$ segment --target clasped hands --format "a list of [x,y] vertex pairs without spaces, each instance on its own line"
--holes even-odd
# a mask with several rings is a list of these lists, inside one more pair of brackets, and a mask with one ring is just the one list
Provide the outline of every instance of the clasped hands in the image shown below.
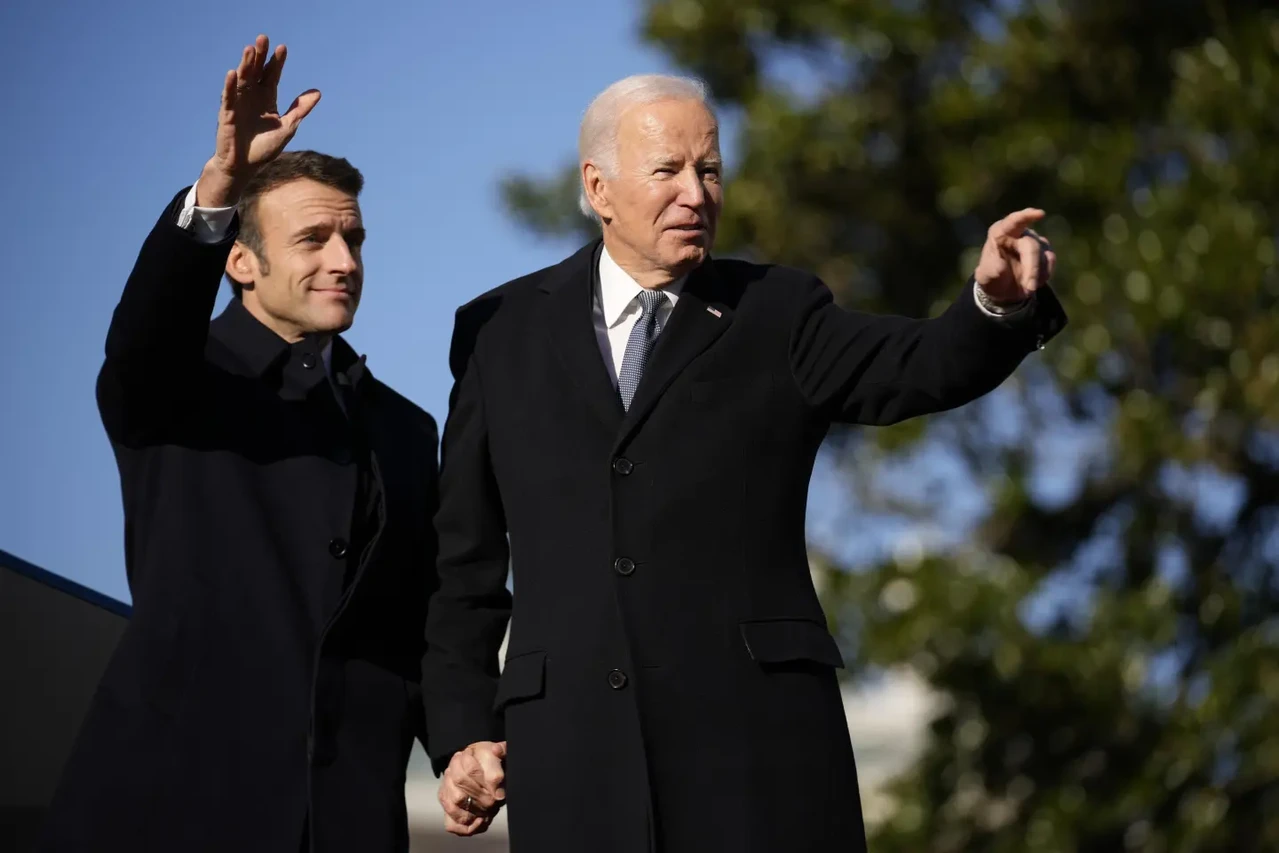
[[504,763],[507,743],[484,741],[473,744],[454,754],[442,777],[438,798],[446,817],[445,828],[449,833],[460,836],[477,835],[487,830],[505,801],[504,774]]

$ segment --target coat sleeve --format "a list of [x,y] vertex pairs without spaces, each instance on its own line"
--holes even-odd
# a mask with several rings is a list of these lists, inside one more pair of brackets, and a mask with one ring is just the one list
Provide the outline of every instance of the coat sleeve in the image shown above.
[[1011,374],[1027,354],[1038,349],[1065,326],[1066,315],[1050,288],[1041,288],[1027,307],[1004,317],[991,316],[977,307],[971,278],[960,295],[940,316],[926,320],[844,310],[835,304],[827,286],[813,278],[807,299],[792,328],[789,352],[791,371],[805,399],[834,422],[885,426],[918,416],[957,408],[993,390]]
[[449,360],[454,380],[442,443],[440,478],[440,506],[436,516],[439,586],[428,604],[423,684],[427,724],[427,751],[438,776],[456,751],[478,741],[503,740],[502,722],[493,709],[498,681],[498,653],[511,612],[512,597],[506,586],[509,562],[506,520],[491,461],[482,382],[474,352],[475,320],[463,311],[456,322]]
[[106,340],[105,359],[97,380],[97,402],[108,435],[117,443],[131,445],[153,439],[195,389],[202,364],[210,320],[227,257],[238,233],[238,217],[218,243],[202,242],[198,235],[177,225],[177,216],[189,187],[175,197],[150,232],[137,257],[111,321]]

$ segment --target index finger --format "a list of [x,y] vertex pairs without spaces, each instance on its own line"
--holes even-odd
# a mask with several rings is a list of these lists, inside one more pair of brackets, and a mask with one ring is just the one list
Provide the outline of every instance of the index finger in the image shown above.
[[1027,208],[1010,214],[992,226],[990,230],[991,236],[998,238],[1003,237],[1010,237],[1014,239],[1021,237],[1029,226],[1043,218],[1046,214],[1043,210],[1032,208]]

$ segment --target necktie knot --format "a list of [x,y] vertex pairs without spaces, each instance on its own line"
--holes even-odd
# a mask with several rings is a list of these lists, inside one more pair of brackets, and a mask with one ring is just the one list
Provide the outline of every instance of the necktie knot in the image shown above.
[[643,289],[638,296],[644,316],[648,316],[654,313],[661,304],[666,298],[664,293],[658,290]]

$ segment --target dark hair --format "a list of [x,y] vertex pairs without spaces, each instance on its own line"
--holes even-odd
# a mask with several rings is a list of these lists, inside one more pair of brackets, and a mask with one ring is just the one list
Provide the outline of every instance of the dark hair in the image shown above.
[[[296,180],[308,179],[339,190],[357,198],[363,187],[363,176],[348,160],[309,150],[301,150],[283,153],[259,169],[242,193],[237,206],[240,222],[237,240],[254,252],[264,273],[269,271],[261,232],[257,218],[257,208],[260,198],[269,191]],[[242,285],[226,276],[237,299],[241,296]]]

